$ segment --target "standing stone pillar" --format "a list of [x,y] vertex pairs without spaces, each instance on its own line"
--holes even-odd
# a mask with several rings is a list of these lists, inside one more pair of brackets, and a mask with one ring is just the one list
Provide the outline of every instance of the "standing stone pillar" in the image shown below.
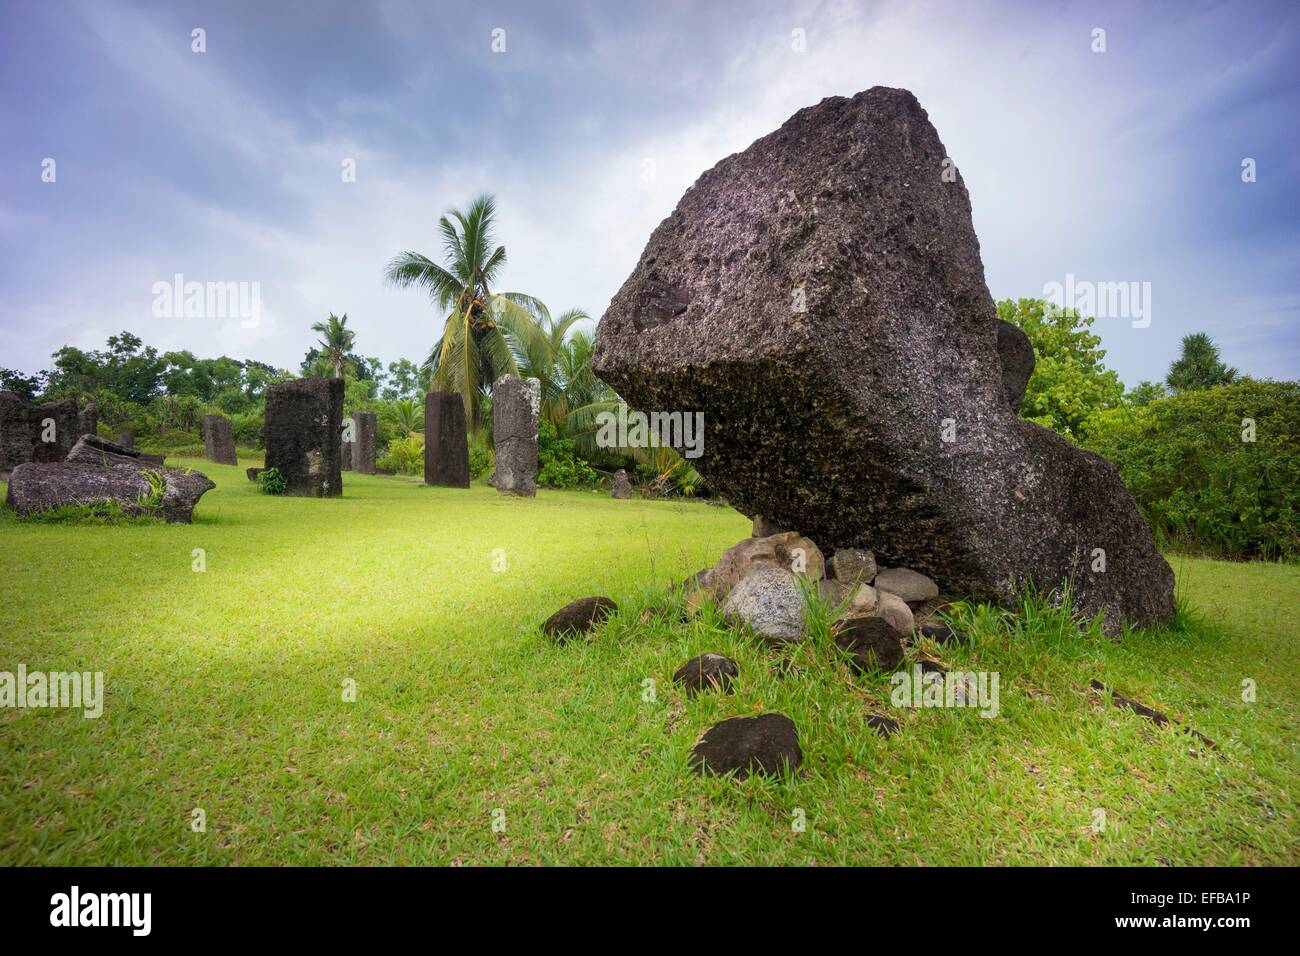
[[427,485],[468,488],[470,483],[466,419],[463,401],[460,393],[430,392],[425,397],[425,417],[424,480]]
[[236,448],[229,420],[220,415],[204,415],[202,422],[204,441],[204,455],[207,460],[226,465],[237,465]]
[[77,429],[79,411],[76,399],[63,399],[32,407],[30,411],[30,430],[33,444],[32,461],[45,463],[64,461],[79,436]]
[[351,445],[351,464],[354,471],[361,474],[376,474],[376,448],[377,418],[376,413],[368,411],[353,413],[353,441]]
[[0,472],[7,472],[18,465],[32,461],[32,441],[29,424],[29,403],[21,396],[11,391],[0,391]]
[[535,496],[538,467],[538,415],[540,404],[540,383],[538,379],[522,380],[512,375],[504,375],[493,386],[493,417],[496,465],[495,485],[499,493],[530,497]]
[[86,434],[97,435],[98,419],[98,411],[96,402],[90,401],[79,411],[77,426],[78,438]]
[[631,484],[627,473],[625,469],[618,469],[614,474],[612,483],[611,496],[616,499],[627,499],[631,498],[632,492]]
[[341,454],[341,430],[344,387],[343,379],[310,377],[267,385],[265,416],[266,468],[277,468],[286,482],[286,494],[300,496],[340,496],[342,491]]

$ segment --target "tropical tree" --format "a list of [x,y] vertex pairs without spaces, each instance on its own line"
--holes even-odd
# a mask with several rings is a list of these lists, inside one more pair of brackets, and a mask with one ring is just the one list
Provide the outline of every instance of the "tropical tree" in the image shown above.
[[477,431],[481,399],[501,375],[518,372],[516,353],[527,352],[540,320],[550,318],[545,306],[537,298],[523,293],[494,291],[494,285],[506,263],[506,247],[494,243],[495,198],[481,194],[464,211],[453,208],[439,219],[438,226],[443,245],[443,265],[416,251],[403,252],[390,261],[385,270],[385,279],[397,288],[416,287],[426,291],[435,307],[446,314],[442,335],[431,350],[425,364],[433,390],[459,392],[463,397],[470,431]]
[[1183,337],[1181,355],[1171,366],[1165,382],[1175,394],[1211,388],[1236,382],[1239,377],[1238,369],[1227,367],[1221,360],[1219,348],[1207,333],[1194,333]]
[[395,423],[399,432],[404,439],[414,431],[420,430],[422,423],[422,409],[414,399],[404,398],[393,402],[393,407]]
[[1086,422],[1099,411],[1117,406],[1122,400],[1124,387],[1116,372],[1105,367],[1100,337],[1090,331],[1095,318],[1081,315],[1077,310],[1052,306],[1042,299],[1008,300],[997,302],[997,313],[1000,318],[1017,326],[1027,335],[1035,354],[1035,367],[1027,385],[1020,415],[1077,440],[1084,430]]
[[314,323],[310,329],[322,336],[317,343],[321,355],[333,366],[335,378],[342,378],[343,368],[355,343],[355,332],[346,328],[347,318],[346,312],[341,318],[331,313],[327,321]]

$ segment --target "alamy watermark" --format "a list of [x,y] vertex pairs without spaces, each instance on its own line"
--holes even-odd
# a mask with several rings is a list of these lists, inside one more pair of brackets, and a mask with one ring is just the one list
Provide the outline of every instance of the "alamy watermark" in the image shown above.
[[625,448],[672,447],[681,450],[684,458],[691,459],[699,458],[703,454],[704,432],[704,412],[657,411],[646,414],[620,405],[617,413],[610,411],[600,412],[596,417],[598,428],[596,440],[597,447],[609,449]]
[[176,273],[171,281],[163,280],[154,283],[151,289],[154,298],[152,309],[154,317],[169,319],[177,318],[240,319],[243,328],[255,328],[261,323],[261,301],[260,282],[210,282],[186,281],[182,273]]
[[103,672],[28,672],[25,664],[19,664],[17,672],[0,671],[0,706],[22,709],[35,708],[82,708],[85,719],[94,719],[102,716],[104,677]]
[[1081,315],[1104,319],[1110,318],[1131,319],[1133,328],[1147,328],[1151,323],[1151,282],[1126,281],[1098,282],[1079,280],[1071,273],[1067,273],[1064,283],[1053,281],[1044,284],[1043,294],[1048,303],[1058,309],[1074,309]]
[[898,671],[891,676],[891,702],[896,707],[930,708],[935,707],[956,708],[960,707],[979,708],[979,717],[992,718],[998,715],[1000,708],[1000,672],[972,672],[954,671],[944,674],[937,672],[925,672],[920,664],[915,664],[911,671]]

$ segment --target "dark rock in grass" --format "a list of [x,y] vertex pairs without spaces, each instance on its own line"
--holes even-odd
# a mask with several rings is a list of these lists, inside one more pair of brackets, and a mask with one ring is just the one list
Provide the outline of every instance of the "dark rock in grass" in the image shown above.
[[134,433],[130,431],[122,431],[117,434],[115,441],[116,444],[129,449],[134,449]]
[[932,674],[947,675],[947,667],[940,662],[925,658],[921,658],[917,662],[922,674]]
[[258,467],[250,467],[246,469],[246,475],[249,481],[253,482],[257,482],[261,473],[266,469]]
[[901,729],[900,722],[892,718],[883,715],[869,714],[864,721],[868,727],[887,740]]
[[877,574],[877,564],[873,553],[869,550],[854,548],[838,549],[828,563],[828,574],[837,580],[847,583],[859,582],[865,584],[870,584]]
[[673,683],[685,686],[687,697],[693,697],[706,690],[717,689],[726,694],[732,693],[733,680],[738,676],[738,665],[732,660],[719,654],[705,653],[689,660],[678,669],[672,676]]
[[835,641],[838,647],[852,655],[852,665],[856,671],[865,672],[875,669],[890,669],[897,666],[903,659],[904,647],[902,635],[885,619],[878,617],[858,617],[837,622]]
[[163,494],[160,501],[150,501],[152,487],[144,469],[137,465],[116,464],[109,466],[66,461],[50,463],[26,463],[15,468],[9,480],[6,503],[21,516],[66,505],[92,505],[115,500],[126,514],[154,514],[169,522],[190,523],[193,509],[200,497],[216,485],[203,474],[172,469],[163,470]]
[[803,761],[795,725],[789,717],[778,713],[769,713],[754,717],[738,717],[725,720],[706,731],[696,743],[690,757],[690,765],[699,775],[722,775],[734,772],[736,779],[746,779],[751,773],[772,776],[797,769]]
[[334,497],[342,495],[341,448],[341,431],[344,385],[340,378],[310,377],[267,385],[265,408],[266,468],[277,468],[285,481],[285,494],[295,496]]
[[1000,319],[997,323],[997,350],[1001,366],[1003,390],[1009,408],[1013,414],[1019,415],[1027,385],[1036,363],[1033,348],[1026,334],[1015,325]]
[[353,440],[351,444],[352,469],[358,474],[374,475],[376,466],[377,414],[371,411],[353,412]]
[[[1127,697],[1107,687],[1101,682],[1095,679],[1090,682],[1090,688],[1103,694],[1109,692],[1111,696],[1112,706],[1121,709],[1127,709],[1161,727],[1177,723],[1162,712]],[[1180,726],[1181,730],[1211,749],[1217,749],[1217,745],[1214,741],[1195,730]]]
[[540,382],[536,379],[522,380],[512,375],[504,375],[493,386],[493,423],[495,450],[495,487],[499,493],[528,497],[535,496],[538,467],[538,418],[540,403]]
[[237,465],[236,447],[229,420],[220,415],[204,415],[202,421],[204,444],[204,457],[212,462],[228,465]]
[[946,623],[940,622],[929,622],[917,626],[917,634],[931,639],[942,645],[964,641],[965,637],[962,633]]
[[625,469],[618,469],[614,474],[611,489],[611,497],[617,499],[630,499],[632,494],[632,487]]
[[107,467],[118,465],[127,465],[142,468],[163,468],[165,456],[149,455],[133,448],[129,448],[89,433],[81,436],[68,454],[65,461]]
[[558,641],[577,635],[584,634],[603,621],[611,614],[617,610],[617,605],[610,598],[602,596],[594,596],[576,600],[557,611],[541,625],[541,629],[544,634]]
[[465,410],[460,393],[430,392],[425,397],[425,410],[424,483],[433,486],[466,488],[470,486],[469,460]]
[[[594,372],[638,410],[675,409],[703,411],[709,436],[694,466],[735,508],[805,534],[825,549],[871,546],[878,560],[919,570],[955,593],[1014,605],[1028,582],[1047,592],[1069,583],[1078,612],[1101,615],[1106,633],[1165,620],[1173,613],[1173,575],[1113,464],[1045,428],[1021,419],[1009,408],[995,307],[987,287],[963,178],[942,176],[948,153],[918,100],[906,90],[877,87],[850,98],[832,97],[796,113],[782,127],[704,173],[651,235],[639,262],[598,324]],[[1092,571],[1095,549],[1105,550],[1106,572]]]

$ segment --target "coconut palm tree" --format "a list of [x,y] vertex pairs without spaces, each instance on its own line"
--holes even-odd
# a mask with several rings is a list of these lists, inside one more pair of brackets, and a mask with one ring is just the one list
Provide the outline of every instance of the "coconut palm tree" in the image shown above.
[[[501,375],[519,371],[515,353],[531,348],[539,320],[550,318],[545,306],[536,298],[523,293],[495,291],[493,287],[506,262],[506,247],[494,243],[495,198],[482,194],[464,211],[453,208],[440,218],[438,225],[443,244],[443,265],[416,251],[403,252],[390,261],[385,270],[385,280],[398,287],[417,287],[426,290],[435,306],[446,315],[442,336],[432,349],[425,363],[433,390],[459,392],[463,398],[470,431],[477,431],[481,397]],[[508,335],[516,342],[513,350]]]
[[355,343],[355,332],[346,328],[347,320],[346,312],[341,318],[331,313],[327,321],[314,323],[310,329],[322,336],[318,343],[322,357],[333,366],[335,379],[343,376],[343,367]]

